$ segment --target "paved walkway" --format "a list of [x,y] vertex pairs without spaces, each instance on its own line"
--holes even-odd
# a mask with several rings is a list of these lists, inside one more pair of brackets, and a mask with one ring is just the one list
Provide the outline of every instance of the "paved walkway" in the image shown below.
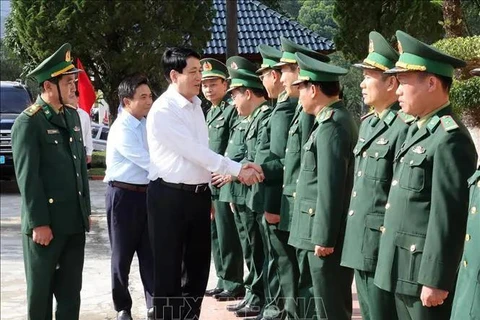
[[[99,181],[91,181],[91,194],[93,214],[93,227],[87,238],[82,295],[81,320],[114,320],[116,315],[112,305],[110,289],[110,253],[104,208],[104,201],[105,185]],[[0,294],[1,302],[0,319],[11,320],[25,320],[26,308],[25,284],[20,234],[20,197],[11,187],[1,184],[2,192],[0,198],[0,204],[1,222],[0,226],[1,244],[1,257],[0,261],[1,289]],[[134,303],[132,311],[135,319],[145,319],[145,312],[143,291],[138,270],[138,261],[134,258],[130,281],[130,289]],[[224,308],[231,302],[217,302],[212,298],[205,298],[202,309],[201,320],[223,320],[238,319]],[[361,319],[354,287],[354,319]],[[212,264],[208,288],[214,287],[216,280]]]

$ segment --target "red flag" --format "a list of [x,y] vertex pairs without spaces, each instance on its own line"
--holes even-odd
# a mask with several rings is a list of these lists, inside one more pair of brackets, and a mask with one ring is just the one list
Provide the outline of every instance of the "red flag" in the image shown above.
[[[80,108],[84,110],[89,114],[92,107],[96,99],[95,91],[87,73],[85,72],[79,72],[78,75],[77,89],[79,93],[79,97],[78,102]],[[77,57],[77,68],[85,71],[81,62]]]

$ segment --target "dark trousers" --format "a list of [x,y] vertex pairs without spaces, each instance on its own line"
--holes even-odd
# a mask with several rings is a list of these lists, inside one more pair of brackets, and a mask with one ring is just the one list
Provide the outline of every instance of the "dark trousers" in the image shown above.
[[264,314],[264,318],[283,319],[296,319],[296,301],[298,294],[299,269],[297,259],[295,247],[288,245],[289,232],[283,231],[279,229],[279,224],[270,224],[266,222],[266,229],[268,233],[268,239],[270,243],[270,255],[273,260],[269,265],[268,278],[277,277],[279,284],[278,289],[272,297],[271,305],[275,308],[271,308],[267,305]]
[[234,292],[243,289],[243,260],[241,243],[236,228],[234,215],[230,207],[229,203],[213,200],[213,204],[215,209],[215,218],[211,225],[212,247],[213,258],[217,276],[218,278],[217,287]]
[[355,270],[355,280],[361,312],[363,320],[381,320],[385,319],[394,320],[398,319],[395,304],[395,295],[387,291],[381,289],[374,285],[374,279],[375,273],[366,271]]
[[55,318],[59,320],[72,320],[79,319],[80,301],[80,293],[82,285],[82,274],[84,262],[85,233],[69,235],[55,234],[53,239],[47,247],[33,242],[31,235],[22,235],[24,261],[27,284],[27,309],[28,314],[27,319],[32,320],[52,320],[52,313],[53,295],[57,302]]
[[149,228],[149,234],[153,248],[154,262],[154,303],[156,319],[168,320],[187,319],[199,319],[201,305],[208,281],[211,253],[210,223],[211,195],[209,190],[199,193],[176,189],[162,184],[160,178],[149,183],[147,196]]
[[450,319],[451,312],[454,293],[450,292],[447,298],[442,305],[434,307],[424,307],[421,302],[420,297],[400,294],[395,294],[395,300],[398,317],[399,320],[446,320]]
[[137,253],[139,264],[140,274],[144,289],[147,308],[151,308],[153,304],[153,257],[148,235],[146,201],[146,193],[127,190],[108,185],[106,195],[106,205],[108,228],[112,254],[111,259],[112,295],[115,311],[127,310],[130,311],[132,306],[132,300],[128,289],[130,268],[135,253]]

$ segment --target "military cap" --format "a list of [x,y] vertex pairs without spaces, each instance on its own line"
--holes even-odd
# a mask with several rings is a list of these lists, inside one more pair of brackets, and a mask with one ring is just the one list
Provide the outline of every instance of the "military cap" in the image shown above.
[[233,56],[229,58],[228,58],[226,62],[227,69],[231,69],[235,70],[240,69],[246,70],[250,72],[255,73],[257,69],[256,65],[250,61],[242,57],[238,56]]
[[480,68],[474,68],[476,69],[472,69],[470,72],[472,75],[476,76],[480,76]]
[[282,52],[281,51],[277,49],[264,44],[259,44],[258,49],[263,59],[260,69],[257,70],[256,73],[261,73],[265,70],[268,69],[272,69],[279,68],[274,66],[278,63],[279,63],[282,56]]
[[396,73],[414,71],[427,72],[446,77],[452,78],[455,67],[456,68],[466,67],[466,63],[462,60],[456,58],[446,54],[433,47],[422,42],[408,34],[402,31],[398,30],[396,34],[398,42],[398,48],[400,55],[399,59],[395,65],[395,68],[385,71],[385,73]]
[[292,85],[299,85],[300,83],[309,81],[314,82],[332,82],[339,81],[339,77],[345,75],[349,71],[340,67],[317,60],[310,57],[302,53],[297,52],[295,55],[300,69],[298,80],[294,81]]
[[314,59],[324,62],[329,62],[330,58],[327,56],[310,49],[302,45],[297,44],[294,42],[284,37],[281,37],[282,55],[279,63],[274,66],[279,67],[286,64],[293,63],[297,63],[295,55],[296,52],[299,52],[311,57]]
[[53,54],[44,60],[44,61],[26,76],[35,78],[37,82],[41,83],[49,79],[63,75],[77,73],[83,71],[83,70],[75,68],[71,58],[71,46],[69,43],[65,43]]
[[354,66],[359,68],[374,69],[379,69],[385,71],[395,67],[395,64],[399,57],[399,55],[381,34],[375,31],[371,31],[369,35],[369,53],[367,57],[363,60],[363,63],[354,64]]
[[259,77],[254,73],[250,71],[243,69],[228,69],[231,81],[229,88],[227,92],[233,91],[232,90],[240,87],[251,88],[264,89],[263,85]]
[[228,75],[228,71],[226,66],[220,61],[216,59],[210,58],[206,58],[201,60],[200,61],[202,68],[202,80],[213,78],[219,78],[226,79]]

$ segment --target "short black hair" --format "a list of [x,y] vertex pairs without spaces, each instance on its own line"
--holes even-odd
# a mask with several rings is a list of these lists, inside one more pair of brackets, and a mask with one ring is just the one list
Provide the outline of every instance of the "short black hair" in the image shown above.
[[164,72],[164,76],[169,83],[171,82],[170,75],[170,71],[174,70],[180,73],[182,73],[187,64],[187,58],[194,57],[200,60],[201,56],[195,51],[189,48],[179,47],[172,47],[166,49],[162,57],[162,64]]
[[128,76],[122,80],[118,87],[118,96],[121,104],[123,107],[123,99],[128,98],[132,99],[134,96],[136,90],[139,86],[144,85],[150,86],[148,79],[145,75],[141,74],[135,74]]
[[420,72],[420,77],[423,79],[430,76],[436,77],[440,82],[444,90],[445,90],[448,94],[452,85],[453,79],[450,77],[443,76],[427,72]]
[[313,82],[308,82],[318,87],[322,93],[328,97],[338,96],[343,95],[339,81],[325,82],[315,82],[311,81]]
[[248,90],[249,90],[257,97],[263,97],[267,99],[267,93],[265,89],[256,88],[248,87],[239,87],[237,88],[236,88],[239,92],[243,94]]

